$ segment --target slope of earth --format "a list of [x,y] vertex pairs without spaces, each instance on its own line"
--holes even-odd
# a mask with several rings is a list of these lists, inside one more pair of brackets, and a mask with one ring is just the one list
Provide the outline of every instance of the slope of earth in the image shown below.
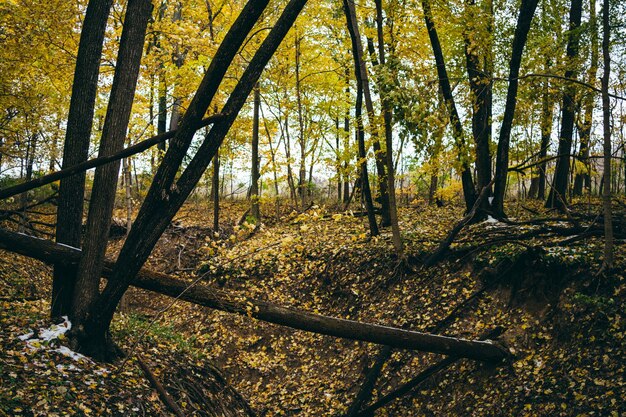
[[[418,265],[462,215],[458,207],[416,207],[401,209],[401,225],[412,267],[397,262],[388,232],[368,239],[366,219],[346,213],[333,213],[319,207],[286,216],[271,226],[227,226],[217,235],[207,227],[209,210],[188,206],[175,226],[162,239],[148,265],[197,283],[289,307],[325,315],[474,339],[497,327],[513,358],[498,365],[458,360],[375,413],[381,416],[563,416],[622,415],[626,410],[624,398],[624,337],[625,259],[623,246],[617,245],[617,268],[603,277],[593,275],[600,268],[602,241],[596,237],[573,239],[565,220],[503,224],[490,220],[465,228],[443,262],[427,270]],[[259,416],[344,416],[381,349],[375,345],[303,332],[201,307],[138,290],[132,290],[128,310],[115,321],[115,336],[134,359],[109,366],[106,373],[96,364],[81,365],[81,373],[56,374],[57,365],[69,360],[54,351],[24,352],[24,342],[17,337],[45,324],[48,268],[3,254],[1,281],[8,299],[3,300],[0,375],[0,411],[32,415],[44,405],[57,414],[115,414],[118,403],[128,415],[155,415],[166,411],[134,362],[135,352],[143,356],[187,415],[202,415],[192,384],[177,384],[173,376],[191,368],[201,375],[214,363]],[[439,355],[395,350],[383,367],[370,403],[382,398],[442,359]],[[112,252],[121,242],[112,242]]]

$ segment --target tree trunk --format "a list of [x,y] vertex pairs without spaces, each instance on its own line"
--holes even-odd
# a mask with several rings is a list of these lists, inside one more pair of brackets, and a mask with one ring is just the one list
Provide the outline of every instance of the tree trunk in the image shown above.
[[509,84],[507,94],[504,114],[499,136],[496,165],[494,194],[494,198],[492,206],[494,213],[497,217],[506,217],[504,209],[504,203],[505,193],[508,175],[508,170],[510,139],[517,99],[518,81],[519,72],[524,49],[532,21],[539,0],[522,0],[519,13],[513,41],[511,59],[509,65]]
[[454,140],[458,155],[464,198],[465,199],[466,211],[470,211],[476,201],[477,195],[473,182],[470,168],[468,151],[465,142],[463,128],[456,106],[446,68],[443,53],[437,32],[432,18],[432,14],[430,6],[430,0],[422,0],[425,22],[428,32],[436,63],[439,82],[442,94],[448,110]]
[[291,166],[291,152],[289,127],[288,116],[288,112],[285,115],[285,151],[287,163],[287,179],[290,192],[290,196],[297,208],[297,195],[293,173]]
[[[472,132],[475,144],[476,162],[476,189],[480,192],[491,180],[491,156],[490,147],[492,132],[492,76],[488,57],[483,55],[484,64],[481,68],[481,55],[472,40],[477,35],[464,32],[464,49],[472,103]],[[471,15],[468,22],[469,28],[466,30],[473,31],[476,25],[484,24],[478,15]],[[469,0],[468,9],[472,12],[476,7],[476,0]],[[486,199],[486,204],[481,208],[483,212],[489,209],[489,204]]]
[[342,181],[342,175],[340,147],[340,139],[339,118],[335,116],[335,155],[336,153],[335,159],[337,182],[337,202],[339,206],[342,201],[342,192],[343,188]]
[[[594,92],[588,91],[583,99],[584,109],[583,122],[578,126],[580,141],[580,146],[578,160],[584,165],[584,171],[576,172],[572,193],[575,196],[582,196],[583,192],[583,187],[589,189],[591,168],[589,160],[591,133],[595,100],[595,96]],[[587,83],[590,85],[595,85],[597,76],[599,55],[598,46],[598,31],[596,13],[596,0],[590,0],[590,8],[589,29],[591,38],[590,42],[591,56],[591,63],[587,75]]]
[[251,185],[250,189],[251,209],[251,214],[254,218],[257,225],[260,220],[259,195],[259,133],[259,119],[260,97],[260,88],[258,82],[254,88],[253,119],[252,146],[251,167]]
[[298,181],[298,191],[300,198],[300,204],[302,209],[304,209],[306,200],[306,168],[305,164],[306,152],[306,142],[304,122],[303,109],[301,95],[300,66],[300,46],[301,40],[296,27],[295,34],[295,64],[296,86],[296,95],[297,109],[299,133],[298,140],[300,147],[299,178]]
[[[89,0],[81,32],[68,117],[63,155],[62,169],[73,166],[87,159],[91,133],[101,56],[105,31],[112,0]],[[80,248],[85,182],[85,173],[80,173],[60,181],[57,216],[56,242]],[[73,295],[76,272],[74,268],[55,267],[53,278],[51,316],[69,315]]]
[[[349,107],[346,107],[344,118],[344,155],[345,159],[344,166],[344,181],[343,200],[344,206],[346,210],[349,204],[350,196],[350,177],[348,174],[348,169],[349,165],[347,155],[349,155],[350,133],[350,112]],[[346,65],[345,72],[345,77],[346,85],[345,90],[346,102],[350,102],[350,90],[349,73],[349,69]]]
[[227,116],[220,122],[214,125],[183,173],[177,179],[177,174],[199,123],[207,109],[229,65],[267,4],[266,0],[259,0],[246,4],[219,47],[202,81],[183,118],[176,137],[172,141],[135,221],[134,226],[120,253],[112,274],[113,280],[108,283],[90,315],[86,329],[91,338],[102,345],[108,342],[107,333],[116,307],[121,297],[149,255],[161,235],[200,179],[229,130],[264,68],[305,4],[307,0],[292,0],[286,7],[282,14],[257,51],[222,109]]
[[[181,116],[181,108],[182,98],[176,94],[176,84],[173,87],[173,99],[170,117],[170,121],[169,130],[177,130]],[[172,56],[172,61],[179,70],[185,62],[185,53],[181,49],[180,41],[177,41]],[[175,5],[175,9],[172,18],[172,23],[176,24],[182,19],[182,2],[178,1]]]
[[[74,325],[74,335],[81,350],[90,351],[91,340],[81,335],[81,327],[98,294],[101,272],[105,257],[118,179],[120,162],[117,161],[96,169],[88,215],[82,257],[79,263],[70,317]],[[100,143],[99,156],[114,155],[123,148],[136,87],[148,21],[151,15],[152,5],[150,0],[129,0],[127,7],[110,97]]]
[[614,256],[613,252],[614,240],[612,222],[611,197],[611,158],[612,154],[611,143],[611,132],[610,119],[611,113],[609,97],[610,65],[611,61],[610,52],[610,18],[609,0],[603,0],[603,33],[602,48],[604,68],[602,79],[602,98],[603,120],[604,182],[604,187],[602,195],[603,204],[604,220],[605,241],[604,248],[604,257],[602,266],[602,270],[606,271],[612,268]]
[[357,125],[357,139],[359,151],[359,159],[361,178],[361,186],[368,216],[370,230],[370,234],[375,237],[379,232],[376,222],[367,169],[367,155],[365,145],[365,137],[362,119],[362,103],[364,95],[367,103],[369,96],[369,105],[366,104],[370,127],[373,133],[376,127],[373,121],[373,107],[369,93],[369,85],[363,59],[362,60],[363,52],[353,3],[344,0],[343,4],[347,25],[351,40],[355,71],[355,75],[357,82],[357,93],[355,113],[355,117]]
[[132,226],[132,197],[131,190],[132,184],[131,165],[131,161],[128,157],[123,160],[123,169],[126,206],[127,211],[126,216],[126,236],[129,233]]
[[[261,117],[263,119],[265,132],[267,137],[270,150],[270,153],[274,183],[275,198],[276,218],[278,218],[280,213],[279,191],[278,178],[278,170],[276,160],[276,150],[273,146],[272,139],[268,126],[267,121],[264,116],[262,107],[261,109],[260,107]],[[280,144],[280,139],[277,145],[278,147]]]
[[379,193],[377,197],[381,205],[381,225],[385,227],[391,225],[391,221],[389,207],[389,195],[387,175],[385,166],[386,164],[386,153],[382,149],[378,140],[379,134],[372,101],[368,77],[364,59],[363,58],[363,48],[360,36],[354,3],[343,0],[344,10],[346,16],[348,29],[352,43],[352,52],[357,74],[357,82],[362,85],[363,98],[364,98],[374,153],[379,183]]
[[[545,199],[546,172],[547,166],[546,158],[552,131],[554,102],[551,97],[550,90],[550,83],[548,79],[544,83],[542,102],[542,108],[540,125],[541,129],[541,142],[538,160],[541,161],[538,168],[539,172],[537,198],[541,200]],[[548,70],[550,66],[548,59],[545,64],[545,69]]]
[[[159,73],[158,94],[158,106],[157,129],[157,134],[162,134],[166,132],[167,128],[167,89],[165,76],[163,67]],[[163,156],[166,151],[167,147],[165,142],[158,144],[158,160],[159,164],[161,163]]]
[[213,158],[212,190],[213,212],[213,233],[219,233],[219,197],[220,193],[219,188],[220,183],[219,174],[220,170],[219,149]]
[[[363,96],[361,83],[357,81],[357,89],[355,109],[356,133],[356,137],[358,148],[359,169],[361,181],[360,182],[363,199],[364,200],[367,212],[370,231],[371,236],[377,236],[379,233],[378,226],[376,220],[374,207],[371,192],[367,167],[367,157],[365,144],[364,131],[362,120],[362,104]],[[359,75],[357,75],[357,80],[359,79]]]
[[[386,165],[389,206],[389,219],[392,230],[392,240],[396,254],[399,259],[404,259],[404,247],[401,236],[398,220],[395,187],[395,171],[393,159],[393,142],[392,119],[392,104],[389,96],[389,92],[385,85],[381,83],[380,90],[385,133],[386,155]],[[383,23],[382,0],[375,0],[376,12],[377,39],[380,65],[384,67],[386,64],[386,59],[384,47]]]
[[[550,190],[546,204],[546,208],[556,208],[560,210],[564,210],[567,203],[567,193],[570,169],[570,156],[571,152],[576,102],[576,89],[573,83],[569,83],[565,86],[561,111],[561,129],[559,137],[558,158],[556,164],[555,172],[551,190]],[[569,19],[569,29],[566,56],[567,69],[564,75],[566,79],[571,79],[575,78],[577,74],[576,65],[574,61],[578,56],[580,34],[578,30],[581,22],[582,4],[582,0],[572,0]]]
[[435,194],[437,190],[438,184],[438,170],[436,170],[430,177],[430,182],[428,196],[428,204],[431,205],[435,203]]

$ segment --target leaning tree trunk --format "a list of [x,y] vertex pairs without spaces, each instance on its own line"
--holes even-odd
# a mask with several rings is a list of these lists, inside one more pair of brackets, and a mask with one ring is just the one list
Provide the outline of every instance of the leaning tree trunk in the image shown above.
[[137,217],[133,228],[121,251],[112,273],[113,279],[108,282],[95,307],[90,313],[86,328],[88,335],[102,344],[108,343],[108,330],[117,304],[135,276],[147,259],[157,241],[198,182],[229,130],[252,89],[258,80],[263,69],[288,31],[305,4],[307,0],[292,0],[286,7],[282,14],[257,51],[230,96],[223,109],[226,117],[213,126],[208,136],[178,179],[177,174],[199,123],[207,109],[227,68],[268,3],[264,0],[247,3],[221,44],[183,118],[179,129],[166,154]]
[[[65,138],[62,168],[73,166],[87,159],[91,133],[101,56],[105,31],[112,0],[91,0],[88,5],[82,29],[77,57]],[[60,181],[58,204],[56,238],[57,242],[80,248],[85,181],[85,172]],[[71,306],[76,272],[74,268],[55,267],[53,277],[51,316],[69,315]]]
[[472,177],[469,161],[469,156],[465,142],[462,124],[456,106],[446,68],[442,49],[432,16],[430,5],[430,0],[422,0],[422,4],[424,13],[424,17],[435,59],[440,88],[448,111],[454,140],[458,155],[464,197],[467,212],[471,210],[476,200],[477,196]]
[[[117,185],[120,162],[118,161],[96,168],[84,240],[83,255],[79,264],[71,311],[71,319],[74,324],[74,335],[78,346],[88,352],[93,349],[87,347],[92,342],[81,334],[81,327],[98,294],[101,273],[106,251]],[[152,10],[151,0],[129,0],[126,11],[115,72],[100,143],[99,156],[111,155],[120,151],[124,146],[140,65],[147,26]]]
[[371,235],[375,237],[379,233],[374,214],[374,210],[367,171],[367,163],[363,123],[361,114],[362,110],[362,102],[364,97],[366,102],[366,108],[372,136],[373,136],[376,129],[373,117],[373,107],[369,90],[369,84],[363,58],[363,51],[354,8],[354,4],[344,0],[343,5],[347,23],[348,30],[351,40],[355,72],[355,77],[357,81],[357,97],[356,108],[357,138],[359,150],[359,160],[361,176],[361,184],[368,217]]
[[[559,137],[558,157],[552,186],[546,204],[546,208],[556,208],[563,211],[566,207],[570,168],[570,155],[572,146],[572,142],[576,102],[576,89],[573,83],[569,83],[564,89],[561,113],[561,129]],[[569,19],[569,29],[566,55],[568,68],[565,72],[565,79],[571,79],[575,78],[577,74],[576,65],[573,61],[578,57],[580,34],[578,30],[581,24],[582,0],[572,0]]]
[[513,122],[517,98],[518,82],[519,72],[524,49],[532,21],[539,0],[522,0],[519,13],[513,41],[511,60],[509,64],[509,84],[507,95],[504,115],[499,136],[495,177],[494,198],[492,206],[494,213],[497,217],[505,217],[504,205],[504,201],[506,186],[508,175],[508,169],[510,138]]
[[352,51],[358,83],[362,84],[362,90],[373,144],[374,154],[379,182],[378,188],[379,192],[378,198],[381,204],[381,222],[382,226],[387,226],[391,225],[389,194],[388,183],[386,168],[386,151],[383,151],[378,140],[378,130],[375,118],[368,77],[364,59],[363,58],[363,48],[356,18],[356,13],[354,3],[344,0],[343,4],[352,45]]

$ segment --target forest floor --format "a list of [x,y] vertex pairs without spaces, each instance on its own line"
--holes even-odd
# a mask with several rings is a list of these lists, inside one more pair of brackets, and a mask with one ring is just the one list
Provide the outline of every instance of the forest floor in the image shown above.
[[[428,269],[419,265],[462,216],[461,207],[450,205],[439,208],[420,204],[400,209],[400,224],[412,268],[397,262],[388,229],[369,239],[366,218],[315,206],[302,213],[285,213],[279,220],[269,218],[259,227],[235,224],[246,208],[236,203],[225,204],[220,234],[210,229],[211,210],[203,205],[187,204],[162,238],[148,263],[149,268],[212,287],[314,313],[472,339],[500,327],[500,339],[514,356],[500,365],[460,359],[376,413],[383,416],[626,416],[626,325],[623,307],[626,303],[626,247],[620,242],[616,247],[616,266],[609,274],[597,276],[602,259],[603,239],[590,233],[597,207],[579,222],[566,219],[529,220],[554,214],[545,213],[539,204],[527,203],[509,208],[510,213],[519,223],[505,224],[490,219],[467,227],[460,233],[444,261]],[[235,411],[222,415],[295,416],[344,416],[381,348],[376,345],[304,332],[202,307],[136,289],[129,291],[125,309],[114,321],[114,337],[129,354],[127,360],[112,364],[97,364],[64,350],[63,324],[52,328],[48,319],[51,267],[4,251],[0,255],[0,416],[121,415],[170,415],[137,363],[139,356],[187,415],[208,415],[207,408],[225,407]],[[442,359],[442,355],[396,350],[385,364],[370,403],[392,391]],[[123,240],[111,239],[110,253],[116,253]],[[275,207],[269,204],[263,210],[270,213]]]

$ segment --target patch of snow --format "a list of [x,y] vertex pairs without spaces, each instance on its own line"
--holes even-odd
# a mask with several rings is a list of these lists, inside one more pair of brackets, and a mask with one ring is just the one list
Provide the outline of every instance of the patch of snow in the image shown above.
[[81,249],[76,247],[61,243],[57,242],[55,242],[55,244],[61,246],[72,249],[72,250],[81,251]]
[[[48,328],[40,329],[39,328],[38,337],[32,337],[36,334],[33,331],[18,337],[20,340],[26,342],[26,349],[30,351],[37,351],[47,349],[68,357],[76,361],[86,361],[91,362],[91,360],[83,355],[73,351],[68,347],[56,344],[55,341],[62,339],[67,331],[71,329],[72,325],[67,316],[63,316],[63,322],[59,324],[54,324]],[[70,365],[69,370],[79,369]],[[65,369],[64,367],[60,368],[57,364],[57,369],[61,370]]]
[[67,331],[71,329],[72,325],[67,316],[61,317],[64,319],[63,323],[57,325],[53,325],[47,329],[40,329],[39,337],[45,341],[50,341],[54,339],[58,339],[62,335],[64,335]]
[[73,364],[68,365],[58,364],[56,366],[56,369],[62,372],[66,370],[72,371],[76,371],[80,372],[83,370]]
[[485,223],[491,223],[489,224],[499,223],[499,221],[491,216],[492,215],[488,215],[487,218],[487,220],[485,220]]
[[494,199],[494,198],[495,197],[492,196],[488,197],[488,201],[490,205],[491,205]]
[[70,358],[76,361],[80,361],[84,360],[86,361],[90,361],[88,358],[83,355],[72,350],[65,346],[60,346],[59,348],[52,350],[54,351]]
[[34,332],[30,331],[32,332],[27,333],[23,335],[17,337],[22,341],[25,341],[31,338],[34,334]]

